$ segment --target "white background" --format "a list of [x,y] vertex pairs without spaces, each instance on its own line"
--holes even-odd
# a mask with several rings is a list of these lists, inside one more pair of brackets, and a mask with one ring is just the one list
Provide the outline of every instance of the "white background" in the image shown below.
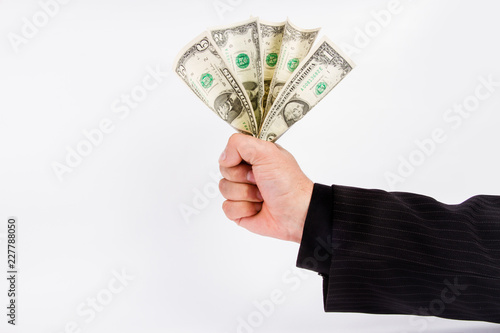
[[[251,328],[254,332],[497,332],[499,325],[428,318],[323,312],[320,276],[294,268],[299,245],[253,235],[226,219],[221,209],[222,197],[212,195],[216,184],[210,175],[218,170],[217,160],[233,130],[204,106],[171,70],[174,55],[189,41],[208,27],[237,22],[252,15],[278,22],[288,17],[297,25],[309,28],[319,26],[336,44],[358,46],[352,56],[358,67],[317,107],[278,141],[297,158],[305,173],[315,182],[391,190],[384,174],[397,171],[400,156],[407,159],[418,148],[414,141],[430,138],[433,130],[441,127],[448,137],[394,189],[425,194],[447,203],[458,203],[475,194],[500,194],[498,144],[500,140],[500,86],[456,128],[442,118],[448,109],[472,96],[482,77],[500,81],[500,45],[498,41],[500,5],[493,1],[400,1],[399,11],[384,28],[376,30],[372,13],[387,9],[388,1],[193,1],[89,1],[75,0],[63,5],[50,21],[15,50],[8,36],[21,35],[25,18],[31,22],[42,6],[36,1],[0,0],[0,265],[5,273],[7,216],[19,217],[19,269],[18,326],[6,325],[7,279],[0,282],[0,332],[237,332],[238,319],[260,318],[254,302],[265,302],[276,288],[283,293],[284,302]],[[115,127],[72,171],[58,179],[52,164],[65,162],[67,153],[85,139],[82,131],[94,129],[107,117]],[[149,69],[158,67],[169,75],[123,120],[112,109],[112,104],[141,84]],[[105,290],[121,270],[134,278],[116,295]],[[90,319],[88,300],[98,296],[107,303]],[[361,45],[358,34],[369,26],[371,37]],[[180,212],[190,206],[197,213],[187,217]],[[215,8],[229,2],[224,13]],[[198,191],[210,195],[204,203]],[[77,309],[87,309],[87,315],[78,314]]]

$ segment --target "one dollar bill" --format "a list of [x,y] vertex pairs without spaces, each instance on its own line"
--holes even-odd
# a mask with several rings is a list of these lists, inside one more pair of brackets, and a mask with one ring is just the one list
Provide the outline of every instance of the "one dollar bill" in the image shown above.
[[203,102],[214,112],[233,127],[239,131],[256,136],[258,132],[258,126],[252,109],[251,102],[244,87],[220,54],[218,49],[212,40],[208,32],[204,32],[187,45],[178,55],[174,63],[174,70]]
[[353,62],[346,56],[327,38],[323,37],[317,45],[294,72],[290,78],[284,85],[269,111],[262,126],[258,138],[269,141],[275,141],[296,122],[301,119],[339,83],[355,66]]
[[283,86],[292,74],[309,52],[319,32],[320,28],[314,29],[302,29],[297,27],[287,20],[284,29],[280,51],[277,63],[270,86],[264,114],[267,118],[267,114]]
[[250,100],[257,124],[259,127],[262,117],[262,100],[264,92],[262,66],[261,49],[258,20],[257,18],[253,18],[246,21],[227,26],[210,29],[211,37],[220,49],[221,54],[229,65],[244,87]]
[[259,24],[262,48],[262,56],[264,83],[264,92],[262,108],[264,111],[265,107],[265,104],[267,100],[272,79],[277,65],[280,52],[285,24],[287,22],[275,23],[259,20]]

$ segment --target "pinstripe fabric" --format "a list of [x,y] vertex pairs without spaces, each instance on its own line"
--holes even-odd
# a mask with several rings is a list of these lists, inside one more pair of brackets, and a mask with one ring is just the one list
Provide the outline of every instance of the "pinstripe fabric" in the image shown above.
[[[359,312],[381,314],[404,314],[431,315],[453,319],[476,320],[500,323],[500,196],[477,195],[458,205],[447,205],[425,196],[415,194],[362,189],[335,185],[331,186],[316,184],[313,193],[296,266],[317,271],[324,277],[324,311],[345,312]],[[322,235],[314,231],[319,224],[323,225]],[[325,233],[324,225],[330,226],[331,234]]]

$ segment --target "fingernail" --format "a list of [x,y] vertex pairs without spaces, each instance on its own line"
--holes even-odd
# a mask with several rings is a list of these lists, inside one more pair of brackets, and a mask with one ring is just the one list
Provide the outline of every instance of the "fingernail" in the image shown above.
[[254,175],[252,170],[250,170],[247,174],[247,180],[252,183],[255,183],[256,182],[255,179]]
[[219,161],[224,161],[226,158],[226,151],[224,150],[220,156],[219,159]]

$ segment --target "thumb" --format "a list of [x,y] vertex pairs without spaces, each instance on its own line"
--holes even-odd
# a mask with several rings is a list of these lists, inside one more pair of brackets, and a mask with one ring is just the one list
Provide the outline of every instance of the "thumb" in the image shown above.
[[257,165],[271,153],[273,149],[276,149],[275,144],[247,135],[236,133],[229,138],[228,143],[219,160],[220,167],[232,167],[238,165],[243,161],[251,165]]

